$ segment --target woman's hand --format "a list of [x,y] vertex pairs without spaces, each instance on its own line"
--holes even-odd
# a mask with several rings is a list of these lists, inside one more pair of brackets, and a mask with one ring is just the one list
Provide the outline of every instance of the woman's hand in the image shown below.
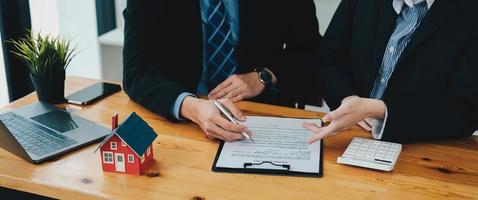
[[349,129],[363,120],[367,118],[379,118],[383,119],[385,117],[386,107],[385,103],[383,101],[374,99],[366,98],[362,98],[355,96],[351,96],[344,99],[340,107],[324,116],[323,122],[331,122],[328,126],[323,127],[319,127],[312,123],[304,123],[302,126],[314,132],[316,134],[310,138],[308,142],[313,143],[325,137],[330,136]]

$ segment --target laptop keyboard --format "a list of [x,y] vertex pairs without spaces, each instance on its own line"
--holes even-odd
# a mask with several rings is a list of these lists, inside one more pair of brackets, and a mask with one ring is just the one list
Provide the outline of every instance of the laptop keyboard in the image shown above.
[[26,151],[40,157],[40,156],[65,148],[78,142],[46,128],[31,121],[30,120],[12,112],[0,115],[0,119],[14,136],[15,136],[17,140]]

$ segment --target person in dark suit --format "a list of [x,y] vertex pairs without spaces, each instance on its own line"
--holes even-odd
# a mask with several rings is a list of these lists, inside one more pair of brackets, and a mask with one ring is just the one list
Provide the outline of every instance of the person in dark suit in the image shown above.
[[[210,100],[220,99],[239,120],[246,120],[241,112],[233,103],[244,99],[293,107],[296,103],[321,104],[321,96],[316,96],[301,88],[307,87],[311,89],[318,87],[314,80],[312,64],[315,56],[319,49],[320,38],[313,0],[303,0],[299,1],[281,0],[242,1],[236,0],[200,0],[196,1],[186,0],[129,0],[123,14],[125,19],[124,66],[124,76],[123,83],[125,91],[131,99],[172,121],[189,120],[199,124],[209,138],[217,138],[228,141],[242,139],[240,132],[247,130],[244,126],[236,125],[223,118]],[[209,100],[197,98],[205,95]]]
[[346,130],[358,123],[367,130],[377,139],[398,142],[410,142],[428,140],[456,138],[472,135],[478,128],[478,46],[477,0],[343,0],[340,5],[325,35],[318,60],[321,78],[325,87],[325,100],[334,111],[328,114],[323,119],[331,125],[320,128],[312,124],[303,125],[316,133],[308,142],[313,142],[324,137]]

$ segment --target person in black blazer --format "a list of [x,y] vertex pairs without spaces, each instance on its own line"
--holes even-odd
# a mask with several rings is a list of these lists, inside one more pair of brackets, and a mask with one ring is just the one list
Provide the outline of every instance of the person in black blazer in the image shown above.
[[[130,98],[154,112],[172,121],[189,120],[199,124],[209,138],[217,138],[228,141],[242,139],[240,132],[247,130],[244,126],[236,125],[223,119],[211,100],[219,99],[232,111],[236,118],[246,120],[241,111],[232,103],[246,99],[261,102],[289,106],[300,104],[321,104],[321,95],[313,95],[304,87],[318,92],[313,73],[313,60],[320,47],[321,36],[318,32],[318,24],[313,0],[292,1],[288,0],[263,0],[259,1],[245,0],[129,0],[123,14],[125,19],[125,38],[123,56],[124,65],[123,80],[124,89]],[[209,100],[201,99],[197,96],[206,96]],[[225,77],[217,80],[218,74]],[[230,53],[231,57],[223,58]]]
[[473,134],[478,128],[478,46],[477,0],[428,0],[424,1],[384,0],[343,0],[340,5],[324,37],[322,48],[318,58],[319,74],[325,87],[325,100],[330,107],[335,110],[324,117],[324,121],[332,122],[327,127],[320,128],[312,124],[303,125],[316,133],[308,142],[313,142],[324,137],[346,130],[358,123],[373,134],[376,139],[398,142],[408,142],[465,137]]

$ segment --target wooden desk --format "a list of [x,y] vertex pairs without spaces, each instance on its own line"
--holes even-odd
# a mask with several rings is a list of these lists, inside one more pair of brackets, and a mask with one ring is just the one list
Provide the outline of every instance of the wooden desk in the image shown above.
[[[208,140],[198,127],[189,123],[173,124],[150,112],[130,100],[125,93],[120,92],[91,106],[82,108],[74,106],[62,105],[77,114],[109,127],[112,115],[118,111],[121,119],[134,111],[138,113],[160,134],[154,144],[154,153],[156,160],[147,173],[141,176],[136,176],[111,173],[104,173],[101,168],[99,153],[93,154],[96,144],[68,154],[56,160],[37,165],[31,164],[5,151],[0,148],[0,186],[63,199],[192,199],[197,196],[207,199],[363,199],[440,199],[444,198],[455,199],[469,199],[478,198],[478,136],[458,140],[404,145],[401,156],[394,172],[383,172],[336,164],[336,159],[344,150],[353,136],[371,137],[356,127],[350,131],[324,140],[324,178],[308,178],[239,174],[214,173],[210,170],[219,142]],[[268,105],[244,102],[238,104],[245,112],[257,114],[296,117],[319,117],[323,114]],[[94,80],[70,77],[67,81],[67,94],[94,83]],[[36,95],[32,94],[0,109],[0,111],[7,111],[36,101]]]

